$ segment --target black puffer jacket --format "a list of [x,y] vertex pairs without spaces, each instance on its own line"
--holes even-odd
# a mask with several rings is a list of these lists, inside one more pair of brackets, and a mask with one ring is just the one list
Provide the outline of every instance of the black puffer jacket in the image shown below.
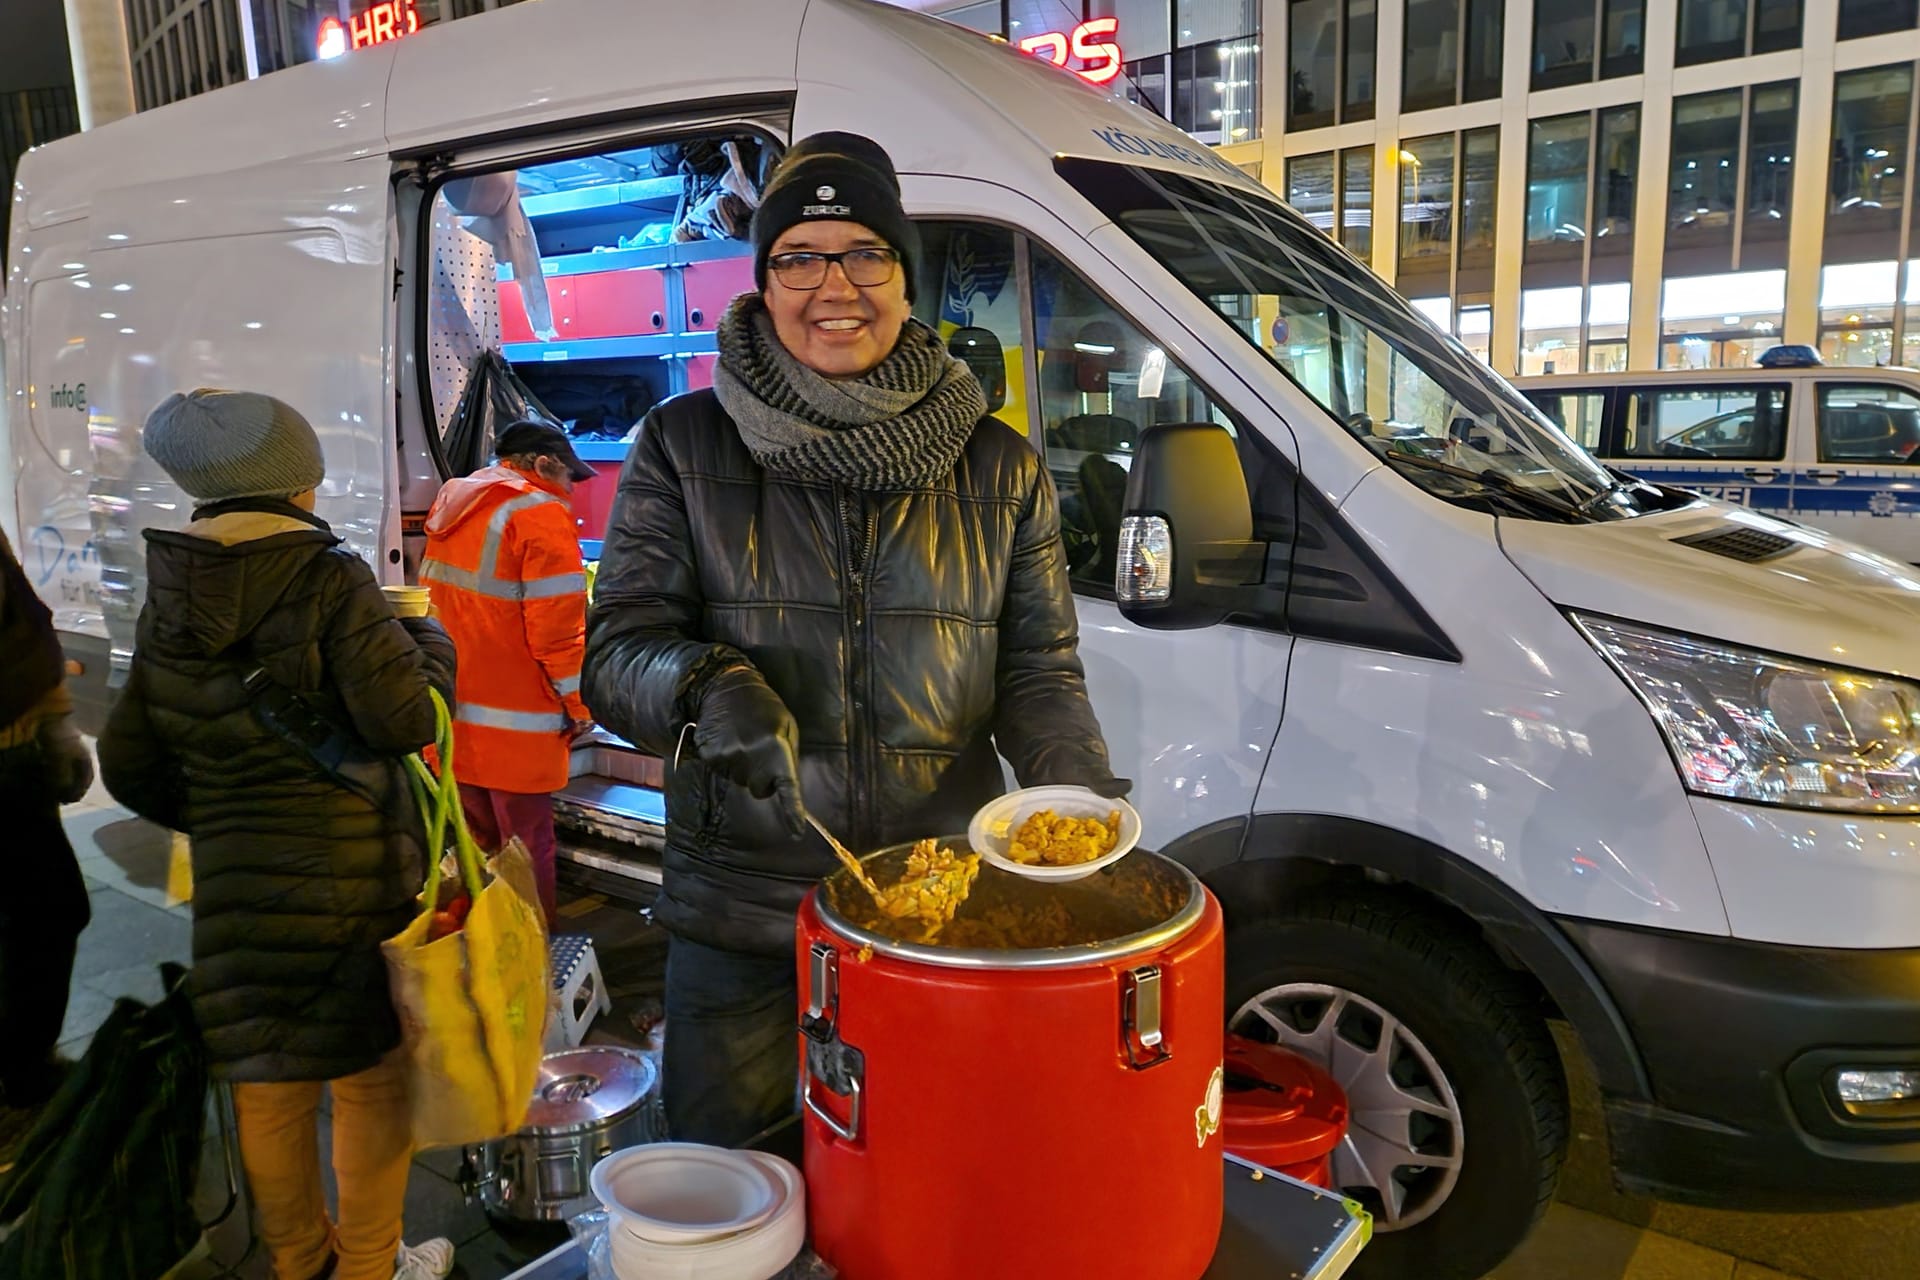
[[794,913],[807,888],[836,865],[822,841],[787,837],[771,801],[758,801],[695,759],[686,725],[697,718],[702,682],[744,654],[790,707],[801,734],[801,785],[807,809],[856,850],[963,831],[976,808],[1005,788],[996,746],[1024,785],[1098,782],[1111,777],[1104,741],[1087,698],[1052,481],[1030,444],[991,417],[978,424],[949,481],[927,490],[868,493],[770,476],[755,462],[712,392],[703,391],[671,400],[648,415],[623,470],[590,611],[583,688],[599,721],[668,762],[665,887],[655,915],[670,930],[709,945],[776,955],[792,950]]
[[[435,735],[429,685],[452,696],[453,645],[435,622],[395,620],[369,568],[318,520],[246,509],[198,521],[185,532],[148,531],[148,599],[140,617],[131,674],[99,743],[103,778],[115,798],[138,814],[191,836],[194,874],[192,1004],[217,1075],[240,1081],[329,1080],[370,1067],[399,1040],[380,943],[408,923],[424,871],[422,825],[398,761]],[[241,681],[256,664],[336,725],[348,727],[387,762],[362,770],[372,797],[354,793],[262,724]]]

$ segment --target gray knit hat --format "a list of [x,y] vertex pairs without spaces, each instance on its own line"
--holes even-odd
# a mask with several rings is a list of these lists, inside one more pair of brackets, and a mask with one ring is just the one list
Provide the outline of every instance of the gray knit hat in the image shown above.
[[285,497],[318,487],[325,474],[321,444],[307,419],[286,403],[261,393],[212,389],[170,395],[148,417],[142,435],[143,448],[187,494],[204,503],[244,497]]

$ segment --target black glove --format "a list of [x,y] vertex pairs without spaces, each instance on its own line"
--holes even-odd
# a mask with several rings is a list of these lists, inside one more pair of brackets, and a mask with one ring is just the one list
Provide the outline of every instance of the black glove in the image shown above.
[[757,799],[774,799],[784,826],[798,840],[806,830],[798,776],[798,728],[788,708],[757,671],[749,666],[733,666],[713,678],[702,692],[692,739],[700,758]]
[[1089,790],[1102,797],[1110,799],[1125,798],[1130,792],[1133,784],[1130,779],[1114,777],[1107,778],[1086,784]]
[[38,735],[42,750],[46,757],[50,789],[61,804],[76,803],[85,797],[94,779],[93,758],[70,716],[60,715],[43,722]]

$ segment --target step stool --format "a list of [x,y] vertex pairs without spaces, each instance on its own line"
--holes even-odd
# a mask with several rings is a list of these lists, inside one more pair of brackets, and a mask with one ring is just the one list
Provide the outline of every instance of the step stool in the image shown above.
[[596,1015],[611,1012],[611,998],[607,991],[591,938],[583,934],[556,934],[550,938],[550,966],[552,977],[551,1010],[544,1047],[549,1052],[578,1047]]

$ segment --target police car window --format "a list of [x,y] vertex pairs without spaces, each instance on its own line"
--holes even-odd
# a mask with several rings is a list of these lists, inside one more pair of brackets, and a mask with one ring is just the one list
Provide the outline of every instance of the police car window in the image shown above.
[[1694,386],[1634,391],[1629,400],[1620,456],[1630,458],[1739,461],[1779,460],[1784,457],[1787,437],[1788,387],[1781,385]]
[[1577,443],[1590,450],[1598,451],[1601,446],[1607,396],[1604,392],[1566,391],[1528,391],[1528,397],[1546,416],[1557,424]]
[[941,334],[950,353],[966,363],[982,386],[990,414],[1023,434],[1032,436],[1025,379],[1025,321],[1019,295],[1015,234],[1004,228],[981,223],[929,220],[915,223],[921,237],[921,276],[913,314]]
[[1823,462],[1858,462],[1903,466],[1920,460],[1920,395],[1889,384],[1859,384],[1824,387],[1820,390],[1817,429],[1819,458]]

